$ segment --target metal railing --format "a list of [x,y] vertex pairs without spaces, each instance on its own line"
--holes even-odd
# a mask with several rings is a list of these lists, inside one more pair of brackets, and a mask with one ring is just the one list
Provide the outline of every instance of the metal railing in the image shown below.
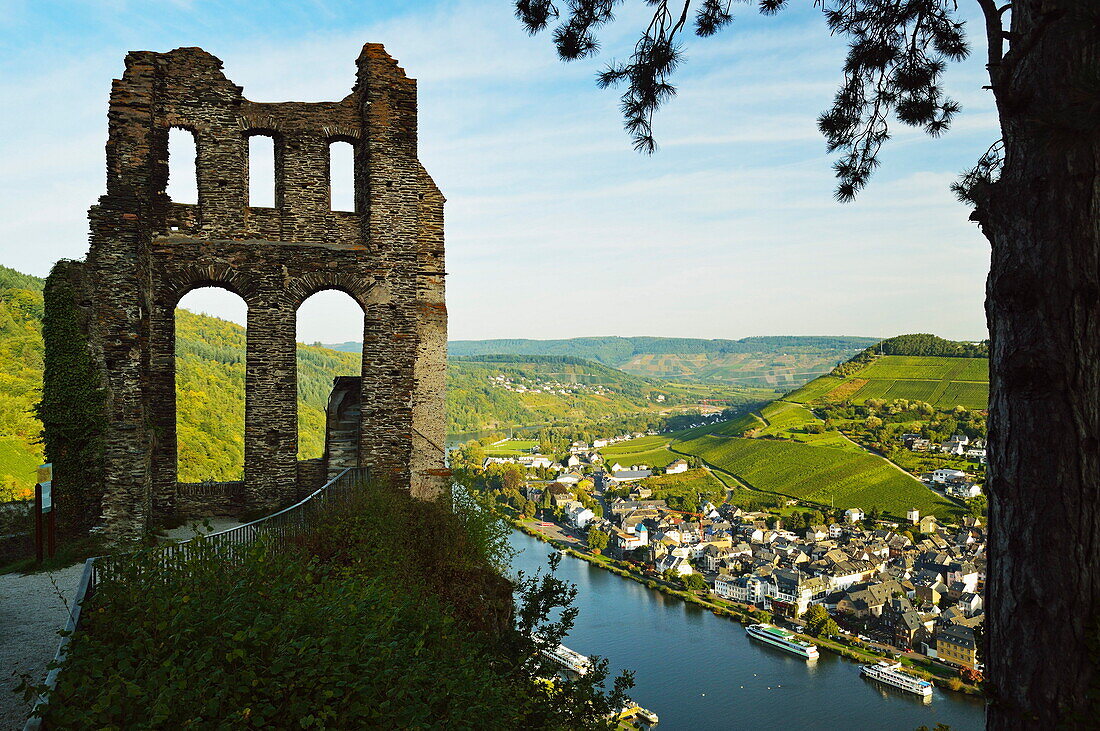
[[161,571],[184,564],[192,557],[197,540],[207,546],[214,546],[220,559],[235,559],[263,535],[280,542],[299,534],[333,508],[349,502],[358,486],[369,477],[368,468],[347,468],[316,491],[297,503],[266,517],[223,531],[133,553],[87,558],[69,613],[64,632],[45,680],[46,694],[40,696],[34,708],[34,715],[24,724],[24,731],[39,731],[42,727],[49,694],[54,690],[73,635],[79,629],[82,606],[94,593],[97,584],[102,578],[111,574],[120,563],[132,560],[136,554],[159,555],[156,564]]

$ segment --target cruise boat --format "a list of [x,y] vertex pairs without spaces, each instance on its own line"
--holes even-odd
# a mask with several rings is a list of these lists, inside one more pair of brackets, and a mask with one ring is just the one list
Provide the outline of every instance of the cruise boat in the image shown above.
[[749,636],[807,659],[815,659],[819,657],[818,648],[813,644],[800,639],[793,633],[768,624],[755,624],[747,627],[746,632]]
[[861,674],[867,677],[929,699],[933,693],[933,687],[931,682],[914,676],[901,670],[901,662],[891,662],[883,660],[873,665],[867,665],[861,666]]
[[587,657],[561,644],[554,648],[548,648],[541,651],[542,656],[556,663],[565,669],[581,675],[587,674],[591,669],[591,660]]

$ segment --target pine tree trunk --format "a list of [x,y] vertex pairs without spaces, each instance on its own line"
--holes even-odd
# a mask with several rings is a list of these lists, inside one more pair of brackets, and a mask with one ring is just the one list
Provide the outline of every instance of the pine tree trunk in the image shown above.
[[989,517],[990,536],[986,610],[987,676],[993,693],[987,722],[990,729],[1096,726],[1100,603],[1100,182],[1100,25],[1086,16],[1100,5],[1096,0],[1023,0],[1012,5],[1013,44],[1000,75],[992,70],[1004,132],[1005,160],[1001,176],[975,214],[993,247],[986,306],[991,337]]

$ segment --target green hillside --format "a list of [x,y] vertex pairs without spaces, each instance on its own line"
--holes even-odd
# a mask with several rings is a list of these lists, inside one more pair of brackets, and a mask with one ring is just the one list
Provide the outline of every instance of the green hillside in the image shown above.
[[[928,334],[898,336],[874,345],[822,376],[757,411],[723,423],[695,428],[671,435],[671,451],[697,456],[751,488],[840,508],[859,507],[867,511],[873,507],[899,518],[911,507],[944,517],[959,513],[963,506],[931,491],[903,469],[883,457],[883,453],[916,472],[941,466],[962,467],[981,475],[982,467],[945,456],[917,456],[899,446],[901,432],[918,432],[936,441],[961,432],[973,438],[983,436],[988,387],[987,343],[954,343]],[[629,442],[615,446],[628,450]]]
[[669,383],[636,377],[602,364],[576,357],[559,356],[486,355],[450,358],[448,365],[448,427],[452,434],[510,426],[558,423],[575,425],[633,414],[663,415],[686,409],[699,408],[703,401],[712,408],[761,404],[774,397],[774,390]]
[[0,266],[0,500],[26,496],[34,484],[35,467],[42,462],[42,448],[36,442],[41,426],[30,410],[39,399],[43,366],[41,324],[43,301],[42,292],[43,280]]
[[672,444],[675,450],[700,457],[713,467],[726,471],[750,487],[838,508],[860,507],[866,511],[877,506],[882,512],[903,518],[907,509],[915,506],[924,514],[935,514],[946,517],[959,510],[957,504],[934,493],[919,482],[879,456],[860,450],[805,444],[790,440],[710,436],[704,435],[691,440]]
[[651,468],[663,468],[681,457],[668,449],[671,440],[666,434],[635,439],[601,448],[600,452],[604,459],[606,464],[610,466],[619,463],[628,468],[633,465],[647,465]]
[[[450,342],[449,351],[452,356],[461,357],[501,354],[576,357],[598,362],[637,376],[677,382],[719,384],[788,390],[830,370],[838,363],[879,341],[872,338],[837,336],[772,336],[746,338],[739,340],[711,340],[684,338],[638,337],[593,337],[558,340],[505,339]],[[338,350],[356,351],[360,347],[356,341],[329,346]]]

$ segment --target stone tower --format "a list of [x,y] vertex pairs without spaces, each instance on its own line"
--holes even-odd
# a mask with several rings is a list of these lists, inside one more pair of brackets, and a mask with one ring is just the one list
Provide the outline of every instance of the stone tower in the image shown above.
[[[436,499],[446,489],[443,448],[447,316],[444,297],[443,197],[417,158],[417,88],[379,44],[367,44],[358,58],[356,84],[342,101],[315,103],[256,103],[224,76],[220,60],[198,48],[128,53],[122,78],[113,82],[110,105],[106,193],[90,211],[91,247],[85,262],[71,262],[55,271],[77,290],[92,360],[100,372],[105,402],[103,518],[114,541],[136,539],[152,520],[174,515],[178,493],[176,439],[174,309],[187,291],[213,285],[237,293],[248,304],[243,507],[266,510],[291,501],[307,487],[298,485],[295,319],[298,306],[315,292],[332,288],[348,293],[363,309],[363,349],[357,450],[346,451],[375,475],[426,499]],[[196,141],[198,204],[174,203],[165,192],[168,176],[168,133],[171,128],[190,130]],[[262,209],[248,205],[248,137],[270,135],[275,146],[275,207]],[[329,144],[348,141],[354,148],[355,212],[330,211]],[[56,454],[66,445],[46,444]]]

